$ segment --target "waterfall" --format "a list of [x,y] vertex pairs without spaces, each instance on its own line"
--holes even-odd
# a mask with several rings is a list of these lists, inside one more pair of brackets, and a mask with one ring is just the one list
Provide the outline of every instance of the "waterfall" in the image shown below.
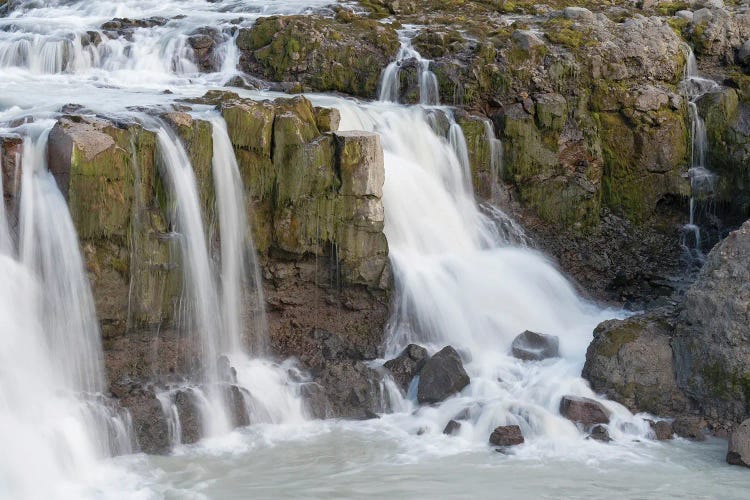
[[413,33],[403,30],[399,32],[401,45],[396,59],[386,67],[381,78],[379,101],[398,103],[400,99],[401,86],[400,75],[400,68],[408,61],[415,61],[418,67],[418,84],[420,105],[439,105],[438,81],[436,76],[429,68],[431,61],[423,58],[419,52],[412,47],[411,40]]
[[691,48],[687,47],[687,60],[683,80],[681,85],[687,101],[691,126],[691,163],[688,174],[690,180],[691,192],[689,203],[689,222],[682,227],[680,241],[684,259],[689,268],[699,268],[705,260],[700,226],[696,220],[696,211],[700,202],[713,196],[717,176],[708,168],[707,159],[708,141],[705,123],[699,112],[697,100],[706,94],[716,90],[719,86],[712,80],[701,77],[698,70],[696,58]]
[[[46,142],[53,122],[43,120],[23,128],[22,178],[20,210],[21,221],[18,260],[6,249],[0,253],[0,370],[0,440],[3,444],[3,456],[0,460],[0,496],[10,498],[38,498],[83,495],[77,489],[96,482],[101,473],[100,460],[114,454],[132,453],[132,443],[129,417],[114,408],[101,393],[105,385],[98,323],[74,228],[64,199],[46,165]],[[0,227],[7,227],[5,212],[0,210]]]

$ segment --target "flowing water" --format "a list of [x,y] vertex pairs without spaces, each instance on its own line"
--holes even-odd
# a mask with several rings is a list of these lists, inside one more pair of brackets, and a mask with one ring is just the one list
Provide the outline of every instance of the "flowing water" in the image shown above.
[[[409,342],[421,343],[433,352],[450,343],[461,353],[473,382],[463,392],[439,405],[419,408],[412,392],[401,394],[389,384],[394,412],[368,422],[310,421],[297,393],[297,381],[306,379],[291,360],[279,364],[260,357],[267,352],[262,291],[246,214],[241,179],[223,120],[216,114],[193,113],[212,122],[213,135],[214,220],[203,214],[192,166],[181,142],[167,127],[133,108],[160,106],[219,87],[237,74],[236,30],[265,15],[323,10],[329,1],[188,0],[66,1],[14,0],[7,16],[0,19],[0,123],[8,124],[7,132],[24,137],[20,230],[15,242],[4,209],[0,213],[0,436],[5,452],[0,462],[0,498],[133,498],[362,497],[385,496],[595,498],[606,497],[742,498],[750,484],[745,471],[723,464],[724,441],[655,443],[644,415],[633,415],[619,404],[599,399],[612,413],[609,445],[592,440],[557,412],[561,395],[572,394],[596,398],[580,374],[592,330],[602,320],[622,314],[583,301],[556,267],[532,247],[522,228],[497,207],[477,205],[473,192],[465,139],[449,108],[440,107],[435,76],[409,42],[416,28],[404,29],[399,59],[384,71],[380,103],[365,104],[328,96],[308,96],[318,104],[340,108],[343,128],[375,131],[381,135],[386,165],[384,196],[386,227],[396,286],[392,317],[385,335],[386,358],[397,354]],[[181,323],[200,334],[204,371],[194,391],[206,418],[205,440],[191,446],[179,445],[180,417],[172,399],[176,387],[159,394],[176,451],[162,458],[133,453],[127,416],[110,409],[105,398],[98,326],[75,232],[64,200],[46,166],[45,144],[54,110],[74,102],[101,114],[133,117],[158,132],[161,171],[172,199],[172,226],[185,271]],[[558,335],[562,357],[540,362],[520,362],[507,354],[513,337],[527,329]],[[245,402],[253,425],[230,432],[224,392],[218,390],[223,355],[236,370],[237,384],[246,389]],[[188,38],[205,26],[215,27],[215,71],[203,74]],[[491,450],[486,439],[496,425],[519,424],[527,441],[507,455]],[[400,70],[410,58],[416,62],[421,106],[400,106]],[[488,122],[487,136],[492,146],[492,188],[502,173],[502,147]],[[150,27],[107,28],[102,25],[115,18],[152,19]],[[467,415],[455,437],[442,434],[445,424],[459,413]],[[705,167],[705,147],[694,147],[694,167]],[[231,89],[247,97],[273,97],[268,93]],[[256,311],[242,310],[248,296]],[[696,112],[694,138],[701,136]],[[219,246],[210,243],[217,226]],[[17,125],[32,116],[33,125]],[[689,84],[700,83],[692,72]]]

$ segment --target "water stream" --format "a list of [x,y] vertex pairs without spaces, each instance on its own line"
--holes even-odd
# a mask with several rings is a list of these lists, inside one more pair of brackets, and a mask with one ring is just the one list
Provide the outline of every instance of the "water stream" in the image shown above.
[[[530,248],[522,228],[495,206],[477,206],[465,138],[449,107],[440,106],[437,85],[428,63],[411,45],[412,29],[403,30],[399,59],[384,70],[380,103],[363,103],[333,96],[309,95],[316,105],[337,107],[342,114],[341,130],[373,130],[381,135],[385,159],[385,226],[395,278],[393,313],[385,338],[386,360],[414,341],[433,351],[452,344],[461,354],[473,383],[440,405],[419,407],[412,396],[390,386],[394,412],[366,422],[309,420],[296,386],[304,376],[292,361],[269,361],[260,272],[255,257],[240,174],[223,119],[216,112],[190,111],[212,124],[215,220],[204,220],[193,167],[182,143],[169,127],[135,108],[168,105],[220,87],[237,74],[236,30],[265,15],[309,12],[327,7],[329,0],[282,1],[236,0],[45,1],[16,0],[6,17],[0,18],[0,117],[4,132],[24,137],[19,240],[14,242],[4,207],[0,204],[0,276],[0,354],[0,438],[5,452],[0,460],[0,498],[184,498],[436,496],[441,497],[530,497],[629,498],[655,495],[676,498],[741,498],[750,484],[745,471],[723,465],[724,443],[654,442],[646,419],[594,394],[580,375],[592,331],[600,321],[623,314],[582,300],[569,282],[544,255]],[[181,326],[199,334],[203,369],[199,380],[186,381],[200,401],[206,439],[194,445],[180,445],[181,424],[172,386],[158,395],[176,451],[162,458],[135,453],[127,415],[112,409],[102,394],[104,387],[100,334],[77,237],[64,199],[46,165],[46,138],[55,112],[72,102],[98,113],[135,119],[157,132],[160,168],[171,198],[171,228],[178,242],[184,282]],[[560,397],[570,394],[596,398],[612,412],[609,444],[596,442],[558,413]],[[559,336],[561,358],[524,363],[508,354],[513,337],[527,329]],[[232,431],[222,372],[224,356],[234,369],[252,425]],[[691,176],[695,193],[709,176],[700,117],[691,92],[694,146]],[[201,73],[189,37],[205,26],[215,27],[215,72]],[[494,426],[519,424],[527,442],[508,455],[495,452],[486,442]],[[400,67],[413,58],[418,68],[419,106],[400,106]],[[493,189],[502,173],[502,145],[487,122]],[[685,246],[701,251],[692,201]],[[150,27],[102,27],[114,18],[153,19]],[[468,416],[455,436],[443,435],[445,424],[461,412]],[[246,98],[269,98],[276,94],[232,89]],[[688,69],[686,83],[700,87],[700,78]],[[209,237],[214,223],[218,228],[218,247]]]

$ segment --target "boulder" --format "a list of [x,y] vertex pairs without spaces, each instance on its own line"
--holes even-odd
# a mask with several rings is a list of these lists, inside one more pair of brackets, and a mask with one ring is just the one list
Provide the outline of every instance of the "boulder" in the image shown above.
[[172,444],[169,437],[168,423],[160,402],[151,390],[140,390],[132,393],[120,400],[121,406],[129,411],[136,440],[141,451],[150,454],[164,454],[170,451]]
[[598,424],[608,424],[610,420],[609,417],[609,412],[601,403],[589,398],[574,396],[563,396],[560,403],[559,411],[562,416],[574,422],[582,424],[585,428]]
[[587,9],[582,7],[571,6],[564,8],[563,13],[564,17],[568,19],[584,22],[590,22],[594,21],[594,13]]
[[421,370],[429,357],[426,349],[416,344],[410,344],[395,358],[386,362],[383,366],[389,370],[397,384],[406,392],[412,380]]
[[188,43],[193,50],[194,60],[199,69],[204,72],[214,72],[220,69],[220,61],[215,56],[215,49],[222,40],[222,36],[216,28],[208,27],[204,27],[194,30],[188,37]]
[[527,330],[516,337],[512,342],[511,349],[513,356],[519,359],[529,361],[536,361],[551,358],[559,357],[559,338],[555,336],[537,333]]
[[505,426],[499,426],[495,428],[489,438],[489,444],[496,446],[505,447],[523,444],[524,440],[520,427],[517,425],[507,425]]
[[705,440],[704,427],[705,429],[705,423],[701,417],[693,416],[682,416],[675,419],[673,423],[673,430],[675,434],[681,437],[696,441],[701,441]]
[[450,420],[445,427],[443,431],[443,434],[450,435],[454,435],[458,433],[460,431],[461,427],[461,423],[456,421],[457,420]]
[[589,381],[593,390],[624,405],[634,412],[645,412],[661,415],[672,415],[687,409],[687,401],[677,386],[675,376],[671,340],[676,314],[675,308],[666,306],[642,315],[633,316],[624,320],[609,320],[598,325],[594,332],[594,338],[588,348],[582,376]]
[[737,426],[730,436],[728,444],[728,452],[725,460],[730,464],[750,467],[750,419],[747,419]]
[[193,389],[189,389],[180,390],[175,393],[173,400],[175,406],[179,417],[181,433],[180,440],[181,444],[191,444],[197,442],[201,437],[203,428],[202,417],[195,394]]
[[325,408],[329,413],[325,415],[314,415],[320,418],[329,418],[334,417],[354,419],[363,419],[376,418],[377,414],[388,411],[389,405],[382,391],[382,375],[361,361],[344,360],[328,362],[322,369],[314,371],[313,376],[315,383],[322,387],[325,395],[325,401],[314,401],[314,408]]
[[662,441],[665,440],[671,440],[674,434],[672,422],[665,420],[661,420],[655,422],[651,421],[650,425],[655,435],[656,440]]
[[417,399],[420,404],[441,402],[450,396],[459,392],[470,383],[470,379],[464,368],[460,356],[452,346],[446,346],[425,363],[420,373],[417,395]]
[[[674,351],[675,372],[678,386],[691,398],[697,402],[702,414],[721,420],[740,421],[747,416],[747,409],[750,404],[750,332],[747,321],[747,312],[750,308],[750,289],[747,285],[750,280],[750,221],[748,221],[712,249],[696,281],[688,290],[672,343]],[[674,430],[679,434],[676,421]]]
[[601,424],[597,424],[590,430],[589,437],[592,439],[603,442],[608,442],[612,441],[608,431],[607,427]]

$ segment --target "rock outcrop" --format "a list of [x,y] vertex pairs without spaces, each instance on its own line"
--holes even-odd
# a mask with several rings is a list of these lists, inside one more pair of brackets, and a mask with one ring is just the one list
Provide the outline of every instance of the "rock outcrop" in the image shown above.
[[421,370],[429,358],[429,356],[426,349],[415,344],[409,344],[397,357],[386,362],[384,366],[391,374],[398,385],[406,392],[410,384],[413,379]]
[[732,433],[729,439],[728,447],[728,451],[726,459],[729,464],[750,467],[750,419],[742,422]]
[[260,18],[251,28],[241,29],[236,41],[241,54],[240,66],[243,70],[270,80],[289,83],[289,90],[338,91],[361,97],[374,97],[378,86],[381,71],[395,55],[400,45],[395,30],[387,24],[351,15],[343,14],[334,19],[307,15]]

